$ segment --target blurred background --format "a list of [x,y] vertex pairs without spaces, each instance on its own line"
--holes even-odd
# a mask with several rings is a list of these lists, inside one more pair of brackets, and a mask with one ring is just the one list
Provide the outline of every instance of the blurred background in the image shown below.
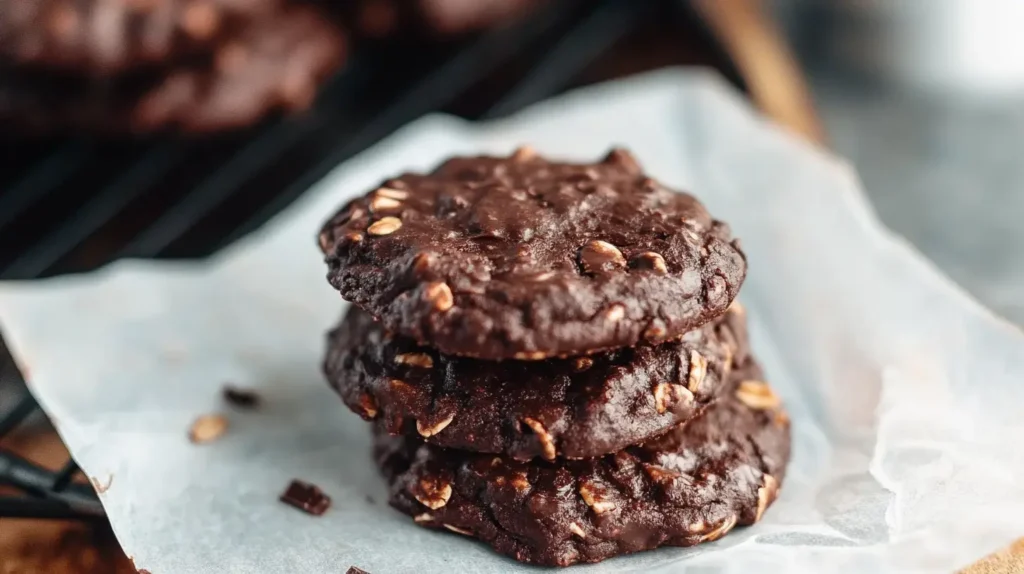
[[1024,229],[1017,221],[1024,212],[1024,163],[1019,159],[1024,148],[1024,34],[1024,2],[1013,0],[773,0],[770,11],[797,55],[826,135],[825,145],[854,164],[883,222],[914,244],[948,274],[988,306],[1018,324],[1024,324],[1024,253]]
[[[1024,323],[1022,232],[1024,164],[1016,157],[1024,147],[1024,35],[1024,1],[1006,0],[0,0],[0,279],[25,279],[86,271],[121,257],[191,258],[205,256],[259,227],[333,167],[422,115],[440,111],[475,121],[501,117],[569,89],[669,66],[714,69],[778,125],[847,159],[855,166],[882,220],[986,304],[1017,323]],[[100,507],[27,392],[15,364],[0,357],[0,572],[134,572],[105,526]],[[1013,572],[1012,553],[989,559],[989,572]]]

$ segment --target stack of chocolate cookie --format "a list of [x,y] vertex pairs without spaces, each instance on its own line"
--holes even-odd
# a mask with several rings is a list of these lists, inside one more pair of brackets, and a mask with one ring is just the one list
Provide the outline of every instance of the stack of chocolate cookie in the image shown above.
[[169,129],[205,132],[246,126],[273,111],[302,109],[310,105],[320,84],[344,62],[346,44],[344,35],[320,3],[309,0],[0,0],[0,121],[34,133],[80,129],[108,132],[146,132]]
[[713,219],[694,197],[671,190],[645,175],[630,153],[617,149],[596,164],[555,163],[523,147],[508,157],[452,158],[428,175],[404,174],[345,206],[325,224],[319,237],[331,284],[354,305],[329,337],[325,373],[348,407],[374,424],[377,462],[391,486],[391,504],[423,526],[477,538],[522,562],[564,566],[667,545],[687,546],[718,539],[736,526],[756,523],[777,495],[789,454],[789,420],[749,352],[744,311],[734,300],[746,273],[746,260],[726,225]]

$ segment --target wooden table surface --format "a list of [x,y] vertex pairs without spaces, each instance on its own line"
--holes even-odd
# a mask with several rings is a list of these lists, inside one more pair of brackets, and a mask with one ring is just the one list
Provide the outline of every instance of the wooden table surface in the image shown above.
[[[0,574],[131,574],[137,572],[117,543],[107,524],[86,524],[68,521],[5,519],[0,517]],[[0,446],[54,470],[60,468],[67,459],[67,450],[55,432],[47,426],[37,425],[18,432],[0,442]]]

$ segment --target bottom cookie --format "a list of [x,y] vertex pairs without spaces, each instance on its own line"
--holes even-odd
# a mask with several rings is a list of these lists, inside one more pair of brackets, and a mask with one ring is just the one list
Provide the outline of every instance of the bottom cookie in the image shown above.
[[589,562],[663,546],[690,546],[720,538],[735,527],[756,523],[776,497],[785,472],[790,450],[789,421],[775,393],[763,382],[759,368],[750,363],[733,374],[734,393],[707,409],[703,415],[656,440],[596,459],[523,462],[431,446],[412,436],[392,437],[378,427],[375,431],[377,463],[391,485],[391,504],[423,526],[450,531],[484,541],[500,552],[526,563],[561,566]]

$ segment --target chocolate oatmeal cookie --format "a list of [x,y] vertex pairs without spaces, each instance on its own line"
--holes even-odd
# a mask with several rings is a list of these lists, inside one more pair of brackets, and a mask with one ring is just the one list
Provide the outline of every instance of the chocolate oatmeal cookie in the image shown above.
[[519,460],[541,457],[585,458],[608,454],[661,435],[698,414],[728,389],[724,383],[733,365],[745,362],[748,353],[745,319],[734,302],[733,312],[670,343],[617,350],[584,357],[538,361],[491,362],[442,354],[402,337],[391,337],[368,314],[353,306],[339,327],[330,333],[324,369],[329,381],[352,410],[368,420],[380,419],[380,426],[392,434],[417,433],[429,443],[463,450],[503,454]]
[[520,561],[546,565],[566,566],[664,546],[690,546],[720,538],[737,526],[755,524],[775,499],[785,474],[790,448],[789,421],[776,396],[763,381],[756,366],[750,365],[735,373],[733,396],[709,407],[704,414],[659,439],[596,459],[519,462],[492,455],[472,454],[425,444],[416,436],[392,437],[379,427],[376,432],[376,452],[379,466],[391,484],[391,504],[421,525],[475,538]]
[[340,5],[348,16],[356,33],[366,37],[379,39],[407,34],[447,37],[466,34],[501,25],[523,16],[547,0],[351,0]]
[[72,71],[78,74],[102,76],[116,74],[135,67],[158,64],[208,48],[224,35],[252,20],[264,18],[282,4],[282,0],[0,0],[0,58],[22,65]]
[[346,56],[346,39],[337,26],[318,9],[298,5],[285,8],[275,15],[253,23],[219,43],[208,56],[163,68],[147,70],[101,81],[24,69],[10,69],[0,84],[0,121],[27,133],[46,133],[77,129],[107,133],[171,131],[208,132],[244,127],[273,112],[303,110],[313,102],[321,84],[339,68]]
[[723,314],[737,293],[746,273],[746,260],[726,225],[713,219],[695,197],[672,190],[645,175],[630,153],[617,149],[594,165],[551,162],[524,147],[509,157],[453,158],[428,175],[408,174],[387,181],[372,192],[348,203],[323,226],[318,240],[328,265],[328,280],[346,298],[378,318],[387,329],[449,354],[489,359],[541,360],[549,357],[578,355],[673,339]]

